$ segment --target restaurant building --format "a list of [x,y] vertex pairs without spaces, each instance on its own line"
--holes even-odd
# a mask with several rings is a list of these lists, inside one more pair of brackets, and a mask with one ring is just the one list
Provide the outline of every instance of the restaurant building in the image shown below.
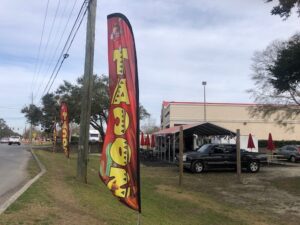
[[213,103],[193,102],[169,102],[165,101],[162,103],[161,118],[161,129],[171,128],[175,126],[208,122],[230,130],[234,132],[238,129],[240,129],[241,135],[247,136],[251,133],[257,140],[267,140],[270,132],[274,140],[300,140],[300,116],[293,120],[286,120],[286,126],[279,126],[275,120],[276,115],[266,119],[251,116],[249,112],[250,108],[256,106],[255,104],[235,103]]

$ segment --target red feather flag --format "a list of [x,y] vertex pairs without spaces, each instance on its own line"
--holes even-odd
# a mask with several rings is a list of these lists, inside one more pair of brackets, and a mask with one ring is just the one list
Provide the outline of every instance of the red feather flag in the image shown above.
[[131,26],[127,18],[121,14],[112,14],[108,16],[108,49],[109,71],[109,80],[110,104],[107,128],[100,161],[100,177],[102,180],[111,191],[114,196],[118,197],[121,202],[133,209],[141,212],[140,187],[139,154],[139,94],[138,79],[136,55],[134,39]]
[[269,133],[267,147],[268,150],[273,151],[275,148],[274,142],[273,142],[271,133]]
[[64,102],[61,103],[60,111],[61,127],[61,134],[62,144],[63,150],[67,158],[69,158],[69,124],[68,111],[67,104]]
[[145,142],[145,144],[148,148],[150,145],[150,139],[149,134],[147,134]]
[[255,148],[255,147],[251,133],[250,132],[248,139],[248,143],[247,148],[251,148],[249,149]]

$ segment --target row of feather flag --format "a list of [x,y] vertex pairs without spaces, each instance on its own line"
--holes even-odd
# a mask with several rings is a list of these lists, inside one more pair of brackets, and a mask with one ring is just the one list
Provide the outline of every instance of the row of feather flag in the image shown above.
[[149,134],[146,135],[146,138],[143,132],[141,132],[140,142],[140,146],[144,146],[154,148],[155,146],[155,136],[153,135],[151,135],[151,140]]
[[[269,133],[267,144],[267,150],[274,151],[275,149],[275,145],[273,141],[272,135],[273,134]],[[251,132],[248,137],[247,149],[248,148],[252,150],[254,148],[255,148],[254,142],[252,137]]]

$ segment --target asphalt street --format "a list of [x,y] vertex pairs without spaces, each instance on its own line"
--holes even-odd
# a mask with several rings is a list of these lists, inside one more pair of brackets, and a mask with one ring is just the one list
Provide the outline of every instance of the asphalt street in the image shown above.
[[10,197],[16,191],[18,187],[26,181],[27,177],[26,167],[29,159],[32,157],[30,152],[26,151],[24,144],[20,146],[14,145],[10,146],[7,144],[0,144],[0,205],[4,203],[4,201]]

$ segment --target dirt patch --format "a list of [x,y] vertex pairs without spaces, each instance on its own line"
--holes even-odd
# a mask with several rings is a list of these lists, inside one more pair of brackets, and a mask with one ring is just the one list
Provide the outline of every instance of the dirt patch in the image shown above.
[[272,181],[276,179],[291,178],[299,179],[300,171],[300,167],[270,167],[268,168],[263,168],[263,171],[259,173],[252,176],[243,176],[242,184],[233,184],[226,188],[216,187],[215,189],[222,195],[226,201],[243,206],[255,206],[259,210],[266,210],[272,213],[283,215],[287,215],[288,214],[294,217],[300,218],[300,199],[299,197],[288,192],[289,191],[277,188],[273,185]]
[[[174,199],[188,201],[192,202],[196,204],[200,202],[201,202],[202,205],[205,205],[205,207],[218,212],[219,213],[224,213],[224,207],[222,204],[218,204],[218,202],[212,200],[212,199],[198,193],[197,195],[194,194],[190,192],[182,192],[177,188],[170,186],[163,185],[159,185],[157,186],[156,187],[158,192],[164,195],[166,195]],[[237,209],[234,211],[226,211],[226,214],[233,218],[240,220],[242,220],[246,217],[251,220],[252,217],[253,219],[252,225],[267,225],[271,223],[266,222],[266,218],[253,213],[246,213],[242,210]]]
[[[208,207],[218,211],[223,209],[214,201],[216,200],[221,204],[225,203],[232,205],[238,208],[233,212],[229,212],[230,216],[241,218],[244,216],[253,218],[253,221],[260,221],[255,224],[272,224],[264,217],[279,221],[289,221],[282,224],[299,224],[300,214],[300,190],[296,189],[297,182],[294,180],[300,180],[300,167],[296,166],[291,167],[273,166],[261,168],[260,172],[255,174],[249,173],[242,173],[242,183],[239,183],[234,172],[216,171],[210,171],[206,173],[200,174],[184,173],[184,182],[185,190],[192,190],[188,192],[181,193],[179,189],[175,188],[171,185],[171,176],[169,180],[170,185],[158,185],[156,191],[162,194],[167,195],[171,198],[196,203],[200,201]],[[275,181],[277,181],[293,183],[293,191],[289,189],[290,185],[276,185]],[[165,171],[161,169],[161,176],[166,177]],[[150,178],[152,174],[146,175]],[[173,180],[177,183],[177,179]],[[197,195],[194,194],[196,190]]]

